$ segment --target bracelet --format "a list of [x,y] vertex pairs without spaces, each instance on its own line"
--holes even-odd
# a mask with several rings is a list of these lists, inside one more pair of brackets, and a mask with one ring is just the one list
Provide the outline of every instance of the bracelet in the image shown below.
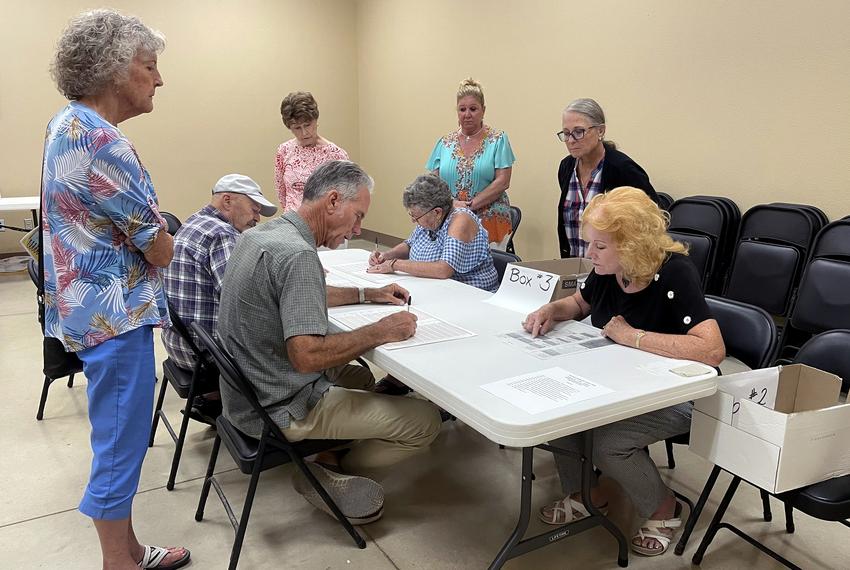
[[392,260],[391,260],[390,264],[390,268],[393,272],[394,270],[394,266],[396,262],[398,259],[396,258]]
[[640,345],[641,339],[647,335],[647,331],[640,330],[635,333],[635,347],[636,349],[640,349]]
[[365,303],[366,299],[365,298],[365,289],[361,287],[358,287],[358,296],[359,302],[360,304]]

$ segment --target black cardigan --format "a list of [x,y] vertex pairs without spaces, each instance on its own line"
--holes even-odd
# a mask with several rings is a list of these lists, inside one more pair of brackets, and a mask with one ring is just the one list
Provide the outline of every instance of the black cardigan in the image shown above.
[[[657,196],[645,170],[625,154],[606,144],[601,181],[603,193],[615,188],[623,186],[631,186],[643,190],[651,199],[657,203]],[[558,179],[561,190],[558,206],[557,229],[559,241],[561,258],[570,257],[570,249],[563,221],[563,210],[571,176],[575,168],[576,159],[569,155],[561,161],[558,171]]]

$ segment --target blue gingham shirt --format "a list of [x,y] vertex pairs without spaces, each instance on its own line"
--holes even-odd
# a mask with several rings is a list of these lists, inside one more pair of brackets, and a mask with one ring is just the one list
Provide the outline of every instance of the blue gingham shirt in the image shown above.
[[[223,215],[220,211],[211,205],[207,205],[187,219],[174,236],[174,256],[164,275],[164,280],[166,295],[174,310],[188,329],[192,322],[197,322],[208,331],[215,331],[218,315],[221,286],[227,262],[240,234]],[[191,349],[174,327],[162,330],[162,341],[170,358],[179,366],[189,369],[194,368],[194,357]],[[190,328],[190,333],[197,342],[194,333]]]
[[[455,208],[436,232],[436,240],[431,240],[429,231],[417,224],[406,243],[410,247],[409,260],[422,262],[446,261],[454,271],[452,278],[463,283],[493,292],[498,288],[497,275],[490,252],[488,235],[477,216],[471,210],[464,208]],[[478,232],[471,242],[467,243],[448,235],[448,229],[453,218],[456,214],[467,215],[474,219],[478,227]]]
[[602,192],[601,180],[604,161],[604,157],[590,174],[590,183],[585,194],[578,178],[578,160],[571,176],[563,210],[563,221],[570,248],[571,257],[586,257],[586,243],[580,236],[580,220],[586,206],[594,196]]

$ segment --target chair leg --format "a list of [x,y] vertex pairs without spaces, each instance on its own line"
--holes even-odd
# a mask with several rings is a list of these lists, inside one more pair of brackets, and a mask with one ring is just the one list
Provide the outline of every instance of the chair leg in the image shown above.
[[163,404],[168,382],[163,380],[157,400],[154,412],[148,447],[153,447],[155,436],[160,418],[160,414]]
[[789,534],[795,532],[795,526],[793,518],[793,506],[789,503],[785,503],[785,510],[786,530]]
[[356,531],[324,488],[318,481],[312,472],[306,466],[302,458],[294,454],[290,455],[297,468],[301,470],[310,483],[320,495],[322,499],[355,542],[360,549],[366,548],[366,543],[360,534]]
[[697,565],[701,564],[704,554],[720,528],[720,524],[725,513],[741,481],[738,476],[734,476],[707,530],[705,535],[692,559],[693,564]]
[[43,420],[43,414],[46,403],[49,387],[53,380],[45,375],[38,409],[36,417],[37,420]]
[[673,449],[673,443],[670,439],[666,440],[665,439],[666,453],[667,451],[668,469],[675,469],[675,461]]
[[195,521],[201,521],[203,518],[205,506],[209,493],[217,459],[221,443],[221,439],[219,435],[216,435],[212,449],[208,466],[195,516]]
[[770,496],[768,492],[760,488],[760,493],[762,501],[763,509],[763,517],[765,522],[770,522],[772,519],[772,514],[770,504]]
[[264,442],[262,442],[258,451],[257,458],[255,461],[247,494],[241,515],[234,542],[232,549],[228,570],[235,570],[237,566],[252,506],[262,466],[264,451]]
[[72,388],[74,384],[74,375],[73,373],[69,375],[69,380],[68,378],[67,386],[68,388]]
[[676,555],[682,555],[696,524],[715,484],[721,468],[715,465],[712,470],[701,493],[695,506],[686,521],[683,532],[676,546],[674,551]]
[[[195,388],[193,380],[187,397],[180,429],[178,437],[175,443],[175,448],[173,456],[171,469],[166,486],[167,490],[173,490],[177,472],[181,458],[189,422],[190,418],[190,411],[194,400]],[[163,387],[168,383],[163,379]]]

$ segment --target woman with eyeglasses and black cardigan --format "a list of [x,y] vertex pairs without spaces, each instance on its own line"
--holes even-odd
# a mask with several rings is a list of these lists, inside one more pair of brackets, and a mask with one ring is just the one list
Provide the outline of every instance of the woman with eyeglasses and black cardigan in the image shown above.
[[421,277],[444,279],[450,278],[492,292],[498,288],[497,275],[490,252],[487,233],[478,217],[468,208],[454,206],[451,192],[446,182],[434,174],[418,176],[403,192],[403,204],[412,220],[416,225],[409,238],[385,253],[374,251],[370,257],[368,271],[372,273],[391,273],[398,271]]
[[623,186],[641,188],[652,200],[657,202],[656,193],[645,170],[628,156],[618,150],[613,142],[604,140],[606,127],[604,113],[600,105],[593,99],[582,98],[572,101],[564,110],[562,116],[562,130],[555,134],[567,147],[570,154],[561,161],[558,171],[558,180],[561,191],[558,206],[557,228],[561,258],[576,257],[585,257],[585,244],[579,233],[579,221],[586,206],[595,195]]

